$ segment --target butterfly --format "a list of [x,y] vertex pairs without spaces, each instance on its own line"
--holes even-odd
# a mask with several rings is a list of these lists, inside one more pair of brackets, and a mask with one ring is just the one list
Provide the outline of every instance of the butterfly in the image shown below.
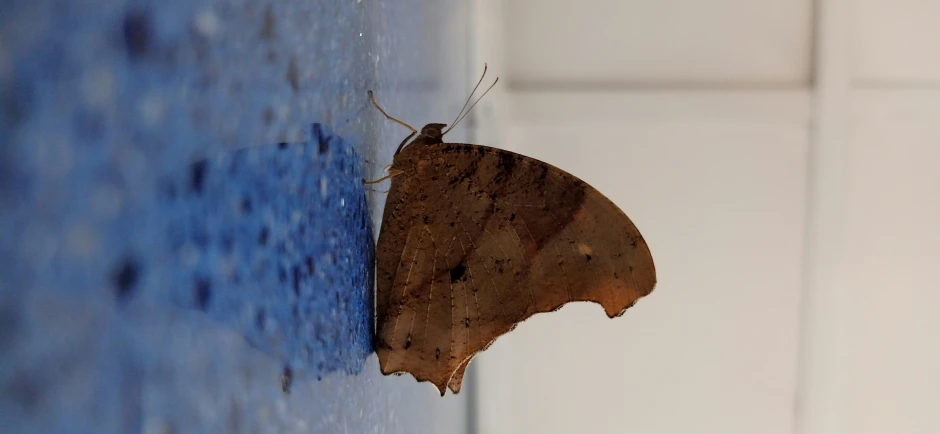
[[573,300],[599,303],[610,318],[617,317],[653,290],[656,283],[655,267],[647,243],[631,220],[610,200],[582,180],[550,164],[515,153],[486,146],[444,142],[443,138],[480,100],[466,108],[483,79],[483,75],[452,124],[429,123],[419,131],[386,113],[368,92],[372,103],[385,117],[412,130],[395,152],[388,176],[369,183],[391,180],[376,249],[376,318],[374,344],[383,375],[410,373],[419,381],[430,381],[443,396],[447,389],[459,394],[466,368],[473,357],[524,320],[537,313],[554,311]]

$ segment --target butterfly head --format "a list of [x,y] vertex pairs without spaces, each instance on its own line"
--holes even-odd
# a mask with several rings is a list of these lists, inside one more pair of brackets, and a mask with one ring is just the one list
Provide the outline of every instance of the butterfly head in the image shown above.
[[440,123],[431,123],[424,126],[421,131],[420,135],[417,139],[425,138],[439,141],[440,142],[443,138],[444,133],[445,135],[444,128],[448,125]]
[[397,155],[404,149],[417,149],[423,146],[438,144],[443,143],[443,135],[446,134],[445,128],[447,124],[435,123],[431,123],[424,126],[419,135],[409,142],[408,139],[415,135],[413,134],[404,140],[394,154]]

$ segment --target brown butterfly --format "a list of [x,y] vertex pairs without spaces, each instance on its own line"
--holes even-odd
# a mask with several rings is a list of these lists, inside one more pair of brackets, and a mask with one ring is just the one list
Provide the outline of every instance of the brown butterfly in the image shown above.
[[392,178],[377,245],[376,335],[374,343],[383,375],[410,373],[419,381],[431,381],[443,395],[448,387],[457,394],[470,359],[533,314],[554,311],[571,301],[591,301],[600,304],[610,318],[616,317],[653,290],[656,280],[654,264],[646,242],[630,219],[613,203],[588,184],[558,168],[526,156],[486,146],[443,142],[443,137],[476,103],[466,109],[482,78],[450,128],[436,122],[427,125],[419,132],[385,113],[369,91],[372,104],[389,119],[413,130],[397,149],[387,177],[369,183]]

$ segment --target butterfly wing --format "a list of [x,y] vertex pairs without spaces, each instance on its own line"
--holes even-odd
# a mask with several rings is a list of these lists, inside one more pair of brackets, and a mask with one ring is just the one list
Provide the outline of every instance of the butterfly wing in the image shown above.
[[406,149],[395,158],[395,168],[406,172],[392,181],[377,247],[376,348],[383,374],[409,372],[420,381],[431,381],[443,395],[448,386],[457,393],[469,360],[499,337],[533,314],[552,311],[571,301],[592,301],[601,305],[609,317],[618,316],[656,286],[655,268],[647,245],[634,224],[619,208],[585,182],[549,164],[507,151],[470,144],[440,144]]

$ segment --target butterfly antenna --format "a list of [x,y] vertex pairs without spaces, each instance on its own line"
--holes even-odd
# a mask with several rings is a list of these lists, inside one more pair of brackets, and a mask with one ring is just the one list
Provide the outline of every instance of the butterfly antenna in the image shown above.
[[448,128],[442,132],[442,136],[451,130],[461,121],[469,114],[473,107],[482,100],[485,95],[498,83],[499,77],[498,76],[490,86],[487,89],[467,110],[464,114],[460,117]]
[[374,93],[369,89],[368,94],[372,104],[389,120],[393,121],[407,128],[413,132],[413,133],[417,133],[417,130],[408,124],[389,115],[378,105],[374,97]]
[[461,115],[467,107],[471,100],[474,94],[482,82],[483,78],[484,78],[488,68],[488,64],[485,63],[483,72],[480,78],[468,97],[464,105],[460,110],[455,118],[454,124],[461,116]]

